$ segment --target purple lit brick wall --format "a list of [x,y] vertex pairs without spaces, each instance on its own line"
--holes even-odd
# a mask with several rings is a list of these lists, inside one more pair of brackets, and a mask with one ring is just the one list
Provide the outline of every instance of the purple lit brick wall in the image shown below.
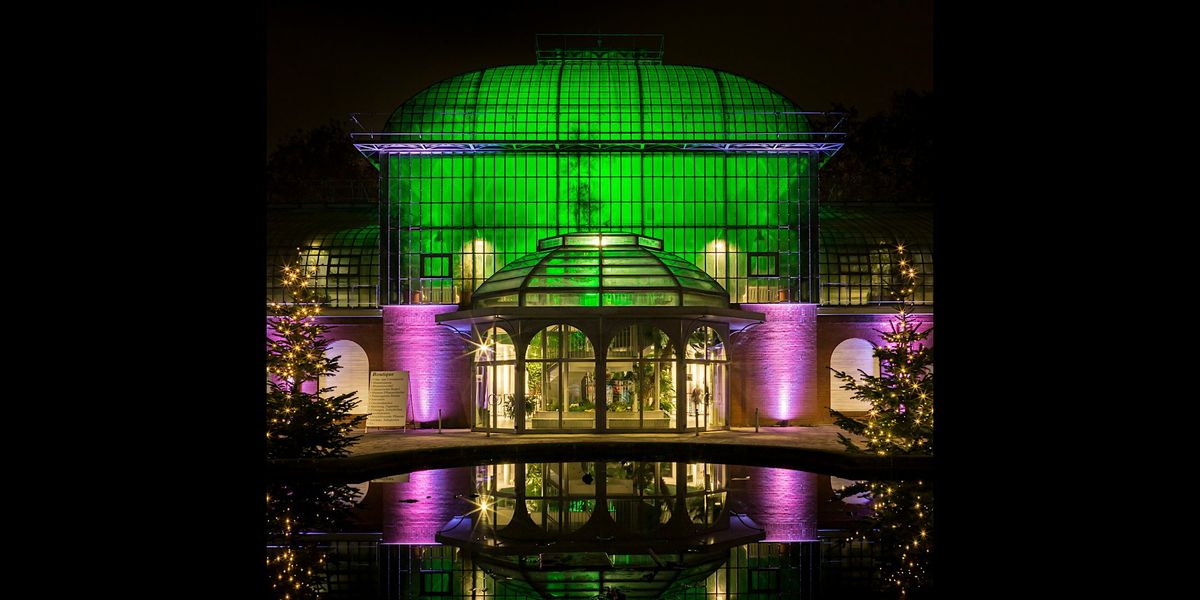
[[766,468],[731,465],[729,469],[730,482],[728,488],[733,510],[746,513],[757,524],[765,529],[766,541],[790,542],[795,541],[808,541],[817,539],[820,476],[814,473],[778,468]]
[[474,476],[474,467],[455,468],[421,471],[410,473],[408,482],[371,483],[372,492],[378,486],[382,501],[382,511],[380,527],[384,543],[421,544],[437,543],[434,538],[437,531],[443,528],[454,516],[467,514],[473,507],[464,499],[455,495],[468,496],[473,492]]
[[[819,407],[820,423],[833,423],[828,413],[831,401],[831,389],[832,373],[828,370],[834,350],[844,341],[853,338],[860,338],[877,345],[884,342],[879,331],[890,331],[890,323],[894,315],[894,311],[877,314],[823,315],[817,318],[817,349],[815,365],[815,377]],[[922,330],[934,327],[934,316],[930,314],[919,314],[916,319],[922,323]],[[934,335],[932,332],[924,343],[932,348]]]
[[371,370],[382,369],[383,359],[383,351],[380,330],[381,317],[372,316],[370,317],[321,317],[322,322],[330,326],[330,330],[326,333],[326,338],[331,341],[346,340],[355,342],[366,352]]
[[438,408],[442,409],[443,426],[449,428],[463,428],[468,426],[469,402],[469,378],[470,360],[466,341],[451,329],[435,323],[436,314],[457,311],[457,305],[404,305],[382,307],[383,370],[409,371],[411,411],[410,420],[436,427]]
[[816,384],[813,367],[817,353],[816,318],[816,304],[741,304],[742,309],[766,314],[766,321],[731,336],[731,373],[732,426],[753,426],[755,407],[760,408],[760,423],[765,426],[786,420],[792,425],[816,423],[819,417]]

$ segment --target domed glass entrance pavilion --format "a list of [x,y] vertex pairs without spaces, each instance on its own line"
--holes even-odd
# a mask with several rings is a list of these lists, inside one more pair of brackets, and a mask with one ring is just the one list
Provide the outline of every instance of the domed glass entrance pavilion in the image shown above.
[[437,320],[471,336],[473,342],[472,425],[475,430],[592,432],[615,431],[688,431],[729,427],[729,333],[765,319],[763,314],[729,307],[728,293],[700,268],[663,250],[663,241],[640,235],[620,233],[572,233],[539,240],[536,252],[505,265],[474,292],[470,309],[437,316]]

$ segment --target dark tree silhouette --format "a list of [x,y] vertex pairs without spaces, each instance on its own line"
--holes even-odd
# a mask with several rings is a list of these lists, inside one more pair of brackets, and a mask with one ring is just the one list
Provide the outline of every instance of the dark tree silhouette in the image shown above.
[[842,130],[846,132],[845,145],[820,173],[825,202],[932,203],[933,133],[934,102],[932,93],[918,93],[908,89],[895,95],[888,112],[863,119],[858,115],[856,109],[835,105],[834,110],[848,113]]
[[327,124],[308,130],[301,130],[281,139],[267,160],[266,175],[267,202],[271,204],[355,203],[376,201],[377,170],[354,146],[347,127],[343,122],[332,120]]

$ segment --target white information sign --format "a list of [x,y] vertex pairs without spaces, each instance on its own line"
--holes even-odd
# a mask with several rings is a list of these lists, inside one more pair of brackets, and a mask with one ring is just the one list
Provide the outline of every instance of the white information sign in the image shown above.
[[372,371],[370,375],[369,400],[368,407],[369,414],[367,423],[367,427],[402,427],[406,425],[407,410],[409,390],[409,371]]

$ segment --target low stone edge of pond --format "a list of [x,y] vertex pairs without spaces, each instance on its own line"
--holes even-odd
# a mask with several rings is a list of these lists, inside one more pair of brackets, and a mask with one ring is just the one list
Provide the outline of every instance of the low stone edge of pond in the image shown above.
[[753,445],[639,441],[635,442],[569,442],[549,444],[508,443],[411,449],[367,454],[345,458],[266,461],[266,478],[274,480],[287,479],[354,483],[381,477],[430,469],[518,462],[628,461],[695,462],[790,468],[860,480],[881,479],[908,479],[934,476],[934,456],[902,456],[886,457],[849,454],[818,449]]

